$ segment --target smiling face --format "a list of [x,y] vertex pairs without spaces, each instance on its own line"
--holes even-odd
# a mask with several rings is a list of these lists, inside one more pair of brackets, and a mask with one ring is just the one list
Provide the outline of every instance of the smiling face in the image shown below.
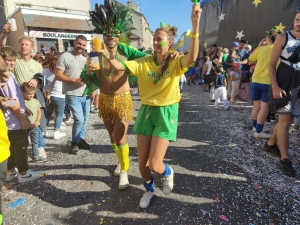
[[103,40],[107,48],[112,49],[116,48],[117,45],[119,41],[119,37],[115,37],[103,36]]
[[77,54],[81,54],[84,50],[85,52],[87,42],[79,38],[78,39],[74,41],[74,47],[73,51]]
[[154,51],[159,54],[165,55],[169,50],[170,46],[171,46],[172,42],[171,40],[168,40],[168,37],[166,31],[162,30],[156,30],[155,34],[154,32],[153,43]]

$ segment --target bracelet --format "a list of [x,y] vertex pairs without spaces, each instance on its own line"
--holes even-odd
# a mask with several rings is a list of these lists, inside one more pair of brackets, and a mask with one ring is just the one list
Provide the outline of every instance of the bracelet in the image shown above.
[[186,33],[186,36],[193,38],[198,38],[199,37],[199,33],[192,33],[189,29]]
[[5,33],[3,30],[2,34],[3,32],[6,36],[7,34],[8,36],[9,32]]

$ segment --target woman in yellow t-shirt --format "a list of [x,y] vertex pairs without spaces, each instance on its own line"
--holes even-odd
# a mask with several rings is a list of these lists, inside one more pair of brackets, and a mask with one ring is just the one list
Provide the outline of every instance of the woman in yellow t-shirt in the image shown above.
[[[138,77],[140,96],[142,103],[134,127],[134,131],[137,135],[138,160],[140,173],[144,181],[144,185],[146,191],[139,204],[141,208],[147,208],[154,193],[154,182],[150,172],[154,172],[163,175],[163,193],[168,194],[173,190],[173,182],[174,172],[167,164],[163,163],[164,157],[170,141],[175,141],[177,136],[178,114],[178,103],[180,100],[180,95],[178,87],[179,80],[182,74],[187,70],[188,66],[196,60],[198,55],[199,37],[199,23],[201,11],[199,4],[193,4],[191,17],[193,29],[190,35],[191,39],[189,51],[189,54],[181,56],[172,61],[170,55],[177,29],[178,28],[167,26],[162,26],[155,31],[153,41],[153,45],[156,55],[147,56],[139,59],[120,63],[115,57],[104,45],[99,57],[105,60],[105,66],[106,68],[111,64],[114,69],[122,71],[127,71],[127,73]],[[89,68],[93,70],[93,65],[90,64]]]

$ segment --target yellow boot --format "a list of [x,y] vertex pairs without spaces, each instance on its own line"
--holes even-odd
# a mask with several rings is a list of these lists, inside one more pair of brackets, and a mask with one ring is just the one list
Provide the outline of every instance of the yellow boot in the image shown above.
[[126,189],[129,185],[128,176],[127,172],[129,168],[129,147],[127,142],[125,145],[121,146],[117,146],[116,151],[117,156],[119,160],[121,167],[119,183],[118,188],[121,189]]

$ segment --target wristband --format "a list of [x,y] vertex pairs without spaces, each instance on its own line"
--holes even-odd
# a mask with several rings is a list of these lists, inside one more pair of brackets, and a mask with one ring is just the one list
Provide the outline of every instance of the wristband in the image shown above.
[[2,34],[3,32],[6,36],[7,34],[8,36],[9,32],[5,33],[3,30]]

